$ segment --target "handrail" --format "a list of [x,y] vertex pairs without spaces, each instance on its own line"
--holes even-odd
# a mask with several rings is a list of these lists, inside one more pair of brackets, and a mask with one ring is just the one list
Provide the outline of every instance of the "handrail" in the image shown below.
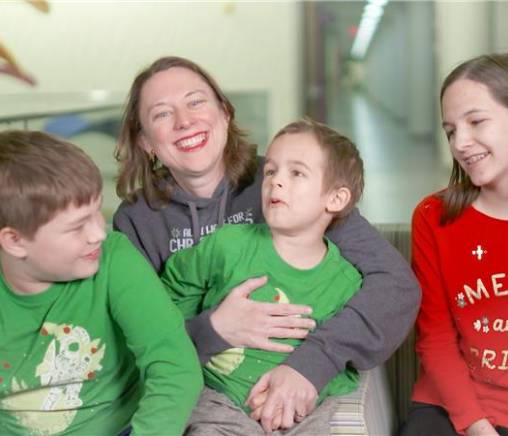
[[100,112],[123,109],[124,103],[125,95],[101,90],[97,90],[89,92],[53,93],[25,94],[14,94],[0,95],[0,123],[5,123],[24,122],[25,124],[32,120],[63,115]]
[[67,110],[63,109],[51,111],[41,112],[35,112],[27,114],[23,114],[11,116],[0,116],[0,123],[11,123],[21,121],[29,121],[31,120],[62,115],[99,112],[117,109],[120,109],[124,106],[121,104],[112,104],[110,105],[103,105],[94,107],[77,109],[77,108]]

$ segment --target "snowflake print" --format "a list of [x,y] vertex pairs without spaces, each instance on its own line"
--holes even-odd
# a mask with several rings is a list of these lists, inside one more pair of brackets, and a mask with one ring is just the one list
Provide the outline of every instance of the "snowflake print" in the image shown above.
[[479,331],[480,331],[482,326],[481,327],[481,322],[480,320],[476,320],[475,322],[474,320],[473,326],[474,330]]
[[462,292],[458,294],[456,298],[457,306],[462,309],[463,308],[467,305],[466,301],[465,300],[464,295]]

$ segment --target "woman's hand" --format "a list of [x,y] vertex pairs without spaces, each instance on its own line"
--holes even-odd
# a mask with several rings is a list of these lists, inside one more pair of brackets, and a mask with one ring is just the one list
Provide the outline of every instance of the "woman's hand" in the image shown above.
[[313,311],[310,307],[301,305],[258,302],[248,299],[250,293],[267,283],[267,276],[259,278],[253,278],[246,281],[232,290],[210,317],[210,321],[213,327],[222,338],[234,347],[244,347],[257,348],[269,351],[282,352],[290,352],[294,350],[292,346],[271,341],[270,338],[296,338],[301,339],[305,338],[309,329],[315,328],[315,322],[311,319],[300,316],[309,314]]
[[499,434],[489,421],[485,417],[475,422],[467,428],[465,432],[467,436],[499,436]]

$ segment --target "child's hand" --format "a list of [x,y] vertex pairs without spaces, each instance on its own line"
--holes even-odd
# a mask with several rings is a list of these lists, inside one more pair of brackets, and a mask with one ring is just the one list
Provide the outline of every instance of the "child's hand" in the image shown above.
[[475,422],[467,428],[465,432],[467,436],[499,436],[499,434],[489,421],[485,417]]
[[[291,428],[294,424],[299,422],[314,409],[317,398],[317,392],[314,386],[303,376],[298,372],[290,367],[285,365],[281,365],[263,375],[253,388],[246,402],[253,410],[253,419],[260,420],[264,430],[268,433],[279,428]],[[262,393],[264,395],[253,404],[252,400]],[[263,400],[263,405],[260,410],[257,401]]]
[[268,395],[268,390],[266,390],[249,397],[246,402],[252,411],[250,415],[251,418],[257,421],[259,421],[261,417],[261,413],[267,397]]

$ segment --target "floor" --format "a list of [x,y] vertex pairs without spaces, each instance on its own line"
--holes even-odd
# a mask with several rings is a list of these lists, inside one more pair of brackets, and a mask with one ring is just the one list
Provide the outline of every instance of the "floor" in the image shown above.
[[329,109],[328,123],[351,138],[357,145],[364,161],[365,173],[365,191],[359,206],[363,215],[373,223],[397,223],[410,222],[413,209],[424,196],[446,186],[448,180],[450,169],[440,163],[437,150],[431,140],[424,140],[411,137],[402,122],[395,120],[363,94],[342,89]]

